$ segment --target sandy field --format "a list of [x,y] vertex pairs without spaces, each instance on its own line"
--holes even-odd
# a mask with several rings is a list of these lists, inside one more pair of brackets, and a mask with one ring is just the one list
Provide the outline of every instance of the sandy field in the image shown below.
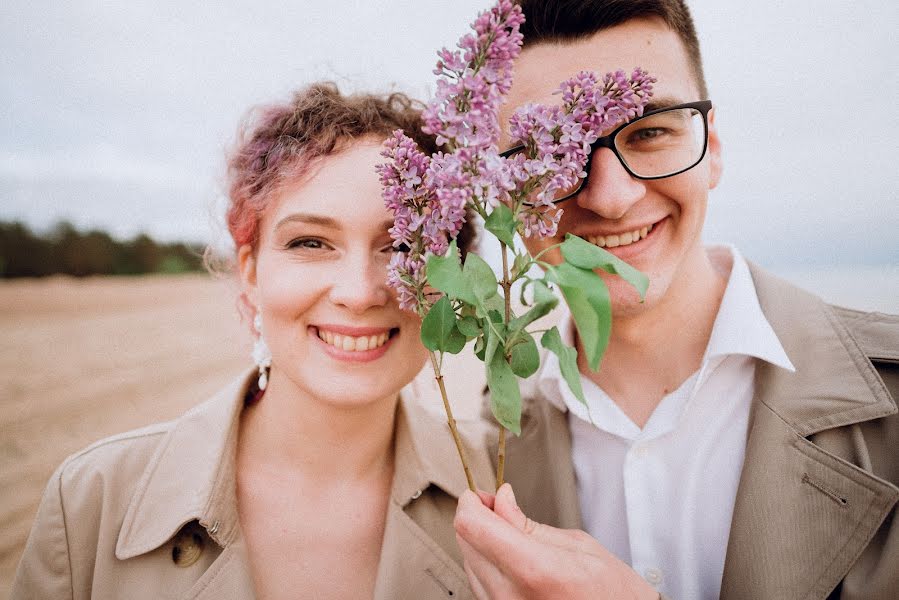
[[[234,284],[202,275],[128,277],[0,281],[0,433],[0,598],[6,598],[43,488],[53,471],[65,457],[99,438],[177,416],[249,367],[250,337],[236,314]],[[477,393],[484,380],[472,375],[472,365],[451,356],[446,365],[448,383],[460,417],[473,416],[477,411]],[[429,374],[424,370],[414,385],[425,396],[436,391]],[[429,407],[440,412],[439,399],[426,398]],[[473,373],[481,373],[478,362]]]

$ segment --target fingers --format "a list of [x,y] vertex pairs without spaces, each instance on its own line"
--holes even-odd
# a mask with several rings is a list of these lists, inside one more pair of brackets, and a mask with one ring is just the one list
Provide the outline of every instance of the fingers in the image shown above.
[[488,592],[484,581],[492,581],[500,575],[493,565],[488,562],[469,545],[457,535],[457,540],[464,558],[464,569],[469,581],[473,594],[477,600],[490,600],[491,596]]
[[492,510],[494,507],[495,499],[495,495],[484,491],[478,490],[477,493],[481,501],[484,505]]
[[486,507],[474,493],[467,491],[460,497],[454,524],[457,535],[475,551],[489,561],[499,565],[513,562],[523,546],[529,543],[526,534]]
[[579,531],[559,529],[533,521],[525,515],[517,504],[512,487],[507,482],[497,492],[494,505],[494,512],[516,528],[530,537],[540,542],[549,544],[557,547],[570,549],[581,548],[586,544],[595,543],[594,539]]

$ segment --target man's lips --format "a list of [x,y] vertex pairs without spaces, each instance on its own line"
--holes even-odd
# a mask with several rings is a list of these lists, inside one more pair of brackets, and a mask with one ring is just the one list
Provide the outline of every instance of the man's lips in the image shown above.
[[590,243],[602,248],[609,249],[619,247],[624,247],[638,242],[649,236],[653,230],[661,221],[657,221],[650,224],[625,228],[621,228],[614,232],[584,232],[577,235]]

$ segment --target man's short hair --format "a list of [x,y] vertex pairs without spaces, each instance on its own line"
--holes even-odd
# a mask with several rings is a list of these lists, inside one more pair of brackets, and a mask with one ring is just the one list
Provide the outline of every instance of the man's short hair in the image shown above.
[[[545,43],[573,41],[586,38],[599,31],[610,28],[636,18],[655,17],[662,19],[678,36],[684,45],[702,99],[707,99],[708,93],[704,76],[699,43],[691,13],[683,0],[516,0],[523,10],[526,20],[521,29],[524,39],[524,47]],[[638,65],[620,65],[620,68],[627,69]]]

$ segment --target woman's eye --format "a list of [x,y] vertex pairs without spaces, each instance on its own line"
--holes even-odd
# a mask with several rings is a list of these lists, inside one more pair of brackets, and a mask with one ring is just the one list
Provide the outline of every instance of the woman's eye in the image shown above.
[[287,248],[292,249],[307,249],[312,250],[325,248],[324,242],[315,238],[297,238],[287,243]]

